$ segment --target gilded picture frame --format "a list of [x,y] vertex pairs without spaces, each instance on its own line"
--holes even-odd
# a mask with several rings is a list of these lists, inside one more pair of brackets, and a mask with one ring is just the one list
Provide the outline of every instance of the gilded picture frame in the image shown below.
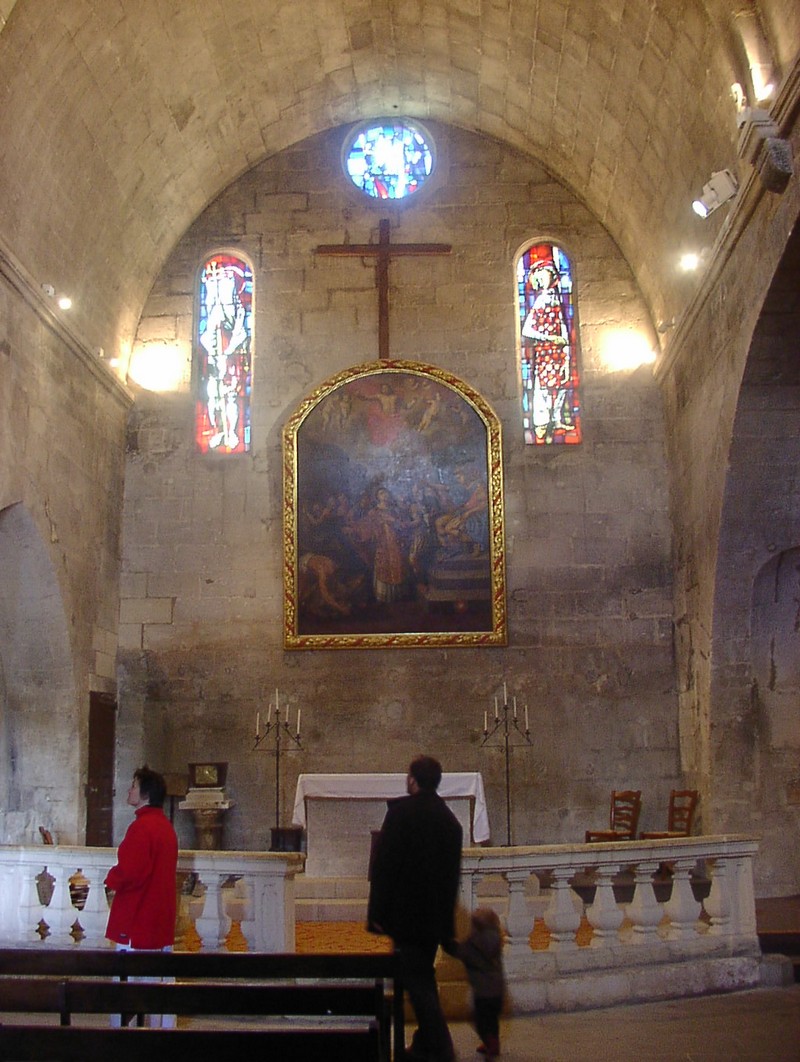
[[495,413],[478,392],[453,375],[429,365],[388,359],[346,369],[314,390],[294,412],[284,427],[284,644],[287,649],[336,649],[505,645],[507,637],[501,425]]

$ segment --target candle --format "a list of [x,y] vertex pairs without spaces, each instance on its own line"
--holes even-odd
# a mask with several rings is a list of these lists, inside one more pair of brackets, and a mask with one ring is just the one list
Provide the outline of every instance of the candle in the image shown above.
[[288,727],[289,721],[289,706],[288,701],[287,701],[285,709],[285,722]]
[[488,733],[488,716],[487,711],[484,711],[484,733]]
[[279,694],[278,689],[276,686],[275,695],[276,721],[279,721]]
[[300,727],[301,711],[298,707],[297,716],[297,724],[296,731],[298,738],[300,734]]
[[257,712],[256,721],[256,737],[258,737],[260,730],[260,714],[261,713]]
[[513,700],[513,714],[515,721],[517,717],[517,705],[516,698],[514,695]]
[[495,709],[494,714],[496,720],[498,717],[498,700],[497,696],[495,696],[494,701],[494,707]]
[[267,721],[267,726],[269,727],[271,719],[271,717],[272,707],[271,702],[268,707]]
[[529,730],[528,707],[528,706],[526,702],[525,709],[525,727],[527,733]]
[[507,688],[506,683],[504,680],[503,694],[504,706],[507,704]]

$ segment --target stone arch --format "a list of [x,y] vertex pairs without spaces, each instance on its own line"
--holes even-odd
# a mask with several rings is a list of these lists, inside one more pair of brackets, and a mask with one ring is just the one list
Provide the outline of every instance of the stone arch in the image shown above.
[[43,825],[59,839],[73,842],[77,839],[73,810],[77,805],[77,777],[78,748],[73,721],[76,698],[67,625],[57,578],[46,546],[27,508],[19,502],[0,511],[0,765],[3,771],[0,793],[0,835],[4,843],[31,843],[38,840],[38,825]]
[[767,896],[795,892],[800,888],[800,876],[794,855],[800,842],[800,785],[797,755],[800,744],[799,678],[797,663],[800,543],[800,431],[800,227],[796,225],[765,300],[751,342],[739,396],[730,449],[718,551],[713,622],[709,754],[713,769],[709,827],[715,831],[756,832],[761,839],[756,871],[758,892]]
[[762,567],[755,579],[752,608],[752,659],[754,687],[763,716],[763,739],[770,749],[777,751],[785,750],[797,760],[800,753],[800,545],[783,551]]

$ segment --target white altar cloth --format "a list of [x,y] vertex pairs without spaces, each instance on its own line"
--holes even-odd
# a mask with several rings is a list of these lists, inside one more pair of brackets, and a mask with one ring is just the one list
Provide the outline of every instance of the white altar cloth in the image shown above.
[[[405,795],[407,774],[360,773],[356,774],[301,774],[298,779],[293,814],[293,824],[306,827],[306,799],[384,800]],[[474,802],[472,821],[472,839],[476,844],[489,840],[490,830],[482,776],[479,772],[444,773],[437,792],[443,799],[454,798],[472,798]],[[465,836],[465,843],[469,843],[469,838]]]

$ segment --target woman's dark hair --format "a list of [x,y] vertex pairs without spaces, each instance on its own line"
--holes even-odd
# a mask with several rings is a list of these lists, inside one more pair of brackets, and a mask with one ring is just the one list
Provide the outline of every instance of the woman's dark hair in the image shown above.
[[136,770],[133,775],[134,781],[138,782],[140,795],[147,798],[151,807],[162,807],[166,796],[166,784],[163,776],[144,765]]

